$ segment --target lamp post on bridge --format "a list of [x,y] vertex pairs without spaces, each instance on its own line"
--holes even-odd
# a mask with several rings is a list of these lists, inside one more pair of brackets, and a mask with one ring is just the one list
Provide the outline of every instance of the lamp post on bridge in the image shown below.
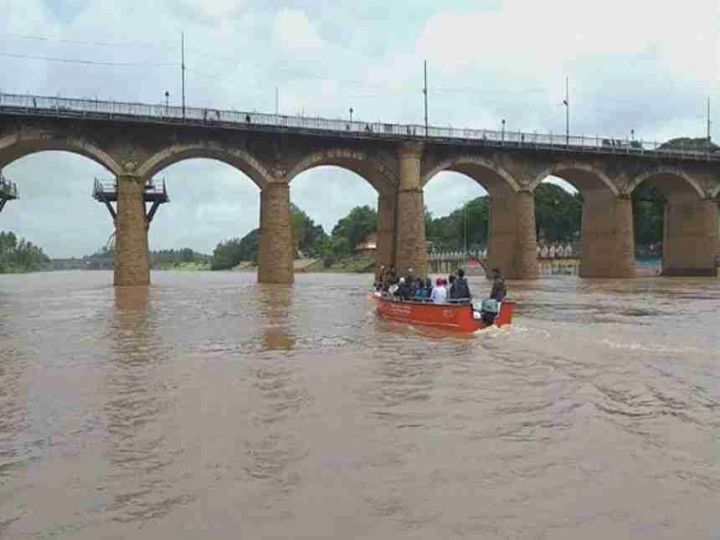
[[503,119],[501,121],[501,140],[504,144],[505,134],[505,129],[506,121],[507,120]]
[[169,97],[170,95],[169,91],[166,90],[164,94],[165,96],[165,100],[166,116],[170,115],[169,114]]
[[353,118],[353,113],[354,111],[352,107],[350,107],[349,110],[349,115],[350,121],[352,124]]

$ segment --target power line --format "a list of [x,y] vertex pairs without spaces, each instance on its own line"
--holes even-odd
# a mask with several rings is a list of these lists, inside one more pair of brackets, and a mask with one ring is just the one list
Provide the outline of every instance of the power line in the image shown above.
[[174,48],[167,45],[138,42],[112,42],[88,40],[78,40],[44,36],[34,35],[29,35],[6,33],[0,33],[0,37],[7,38],[33,41],[54,42],[70,44],[99,46],[106,47],[129,48],[152,48],[170,50],[174,50]]
[[145,67],[177,66],[177,63],[165,62],[121,62],[99,61],[92,60],[57,57],[34,55],[6,53],[0,51],[0,56],[5,57],[18,59],[39,60],[54,62],[77,64],[106,66],[125,67],[132,66]]
[[[157,49],[176,52],[177,48],[164,44],[155,44],[143,42],[117,42],[71,39],[47,36],[4,33],[0,33],[0,37],[47,42],[53,42],[82,45],[124,48],[130,48]],[[360,80],[346,79],[341,80],[331,76],[304,70],[279,66],[274,66],[271,71],[281,73],[300,78],[334,82],[340,85],[354,86],[366,88],[374,88],[381,92],[378,96],[386,95],[390,93],[405,94],[413,89],[408,87],[391,90],[389,86]],[[9,53],[0,53],[0,56],[78,64],[108,66],[128,66],[132,65],[153,67],[175,65],[175,63],[127,62],[115,62],[49,57],[38,55],[17,55]],[[493,89],[485,88],[479,92],[477,88],[465,87],[436,87],[428,90],[429,94],[435,95],[446,94],[459,94],[474,95],[485,97],[492,93],[506,95],[507,89]],[[253,60],[245,60],[238,63],[238,58],[204,51],[192,48],[186,48],[186,55],[194,55],[234,65],[249,64],[267,70],[267,64]],[[215,80],[224,80],[224,77],[194,70],[196,74]],[[547,93],[547,89],[537,88],[522,88],[522,93]],[[191,69],[186,66],[187,71]],[[371,97],[367,95],[362,97]]]

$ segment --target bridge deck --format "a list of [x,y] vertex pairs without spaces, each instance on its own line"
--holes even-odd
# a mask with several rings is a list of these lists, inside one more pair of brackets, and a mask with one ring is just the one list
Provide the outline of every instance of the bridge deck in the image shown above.
[[186,125],[226,129],[282,132],[350,138],[426,142],[437,144],[483,146],[564,152],[630,155],[654,159],[720,161],[720,152],[704,151],[693,149],[663,149],[661,143],[610,137],[592,137],[459,128],[373,122],[347,121],[336,119],[301,117],[205,108],[198,108],[106,101],[9,94],[0,94],[0,116],[47,117],[104,121]]

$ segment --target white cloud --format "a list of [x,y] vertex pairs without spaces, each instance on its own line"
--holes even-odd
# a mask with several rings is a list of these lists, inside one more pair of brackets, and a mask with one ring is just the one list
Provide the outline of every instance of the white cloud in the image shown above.
[[323,41],[320,37],[315,26],[303,11],[294,9],[282,9],[277,15],[274,27],[274,35],[276,40],[286,52],[293,53],[304,52],[316,50],[324,45]]

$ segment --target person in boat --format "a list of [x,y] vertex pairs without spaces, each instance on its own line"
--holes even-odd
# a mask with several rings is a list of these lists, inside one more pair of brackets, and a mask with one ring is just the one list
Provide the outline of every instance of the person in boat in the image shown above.
[[387,269],[386,269],[382,278],[381,283],[381,288],[382,292],[393,292],[390,290],[393,285],[397,286],[397,274],[394,265],[392,265]]
[[447,302],[447,294],[446,281],[444,278],[438,277],[436,280],[436,285],[433,289],[430,298],[433,303],[441,304]]
[[493,283],[490,295],[490,298],[498,302],[500,302],[505,298],[507,294],[507,290],[504,279],[499,269],[495,267],[492,271],[493,279]]
[[427,298],[425,287],[425,280],[419,277],[414,281],[413,295],[413,299],[418,300],[422,300]]
[[376,291],[381,291],[384,287],[386,275],[386,269],[384,265],[381,265],[378,272],[376,276],[375,283],[374,287]]
[[397,271],[394,265],[391,265],[388,270],[387,274],[386,275],[386,279],[389,284],[390,285],[399,283],[398,282],[398,280]]
[[426,278],[424,279],[420,278],[422,285],[422,296],[423,300],[429,300],[431,296],[432,290],[432,282],[430,278]]
[[447,287],[448,291],[448,298],[451,299],[453,298],[453,291],[455,283],[455,276],[454,274],[450,274],[447,279],[449,283]]
[[395,296],[405,301],[409,300],[412,296],[412,291],[411,284],[407,281],[405,277],[401,277],[399,280],[398,287],[395,293]]
[[450,298],[453,300],[466,300],[470,301],[471,295],[466,277],[462,268],[459,268],[457,272],[454,282],[450,290]]

